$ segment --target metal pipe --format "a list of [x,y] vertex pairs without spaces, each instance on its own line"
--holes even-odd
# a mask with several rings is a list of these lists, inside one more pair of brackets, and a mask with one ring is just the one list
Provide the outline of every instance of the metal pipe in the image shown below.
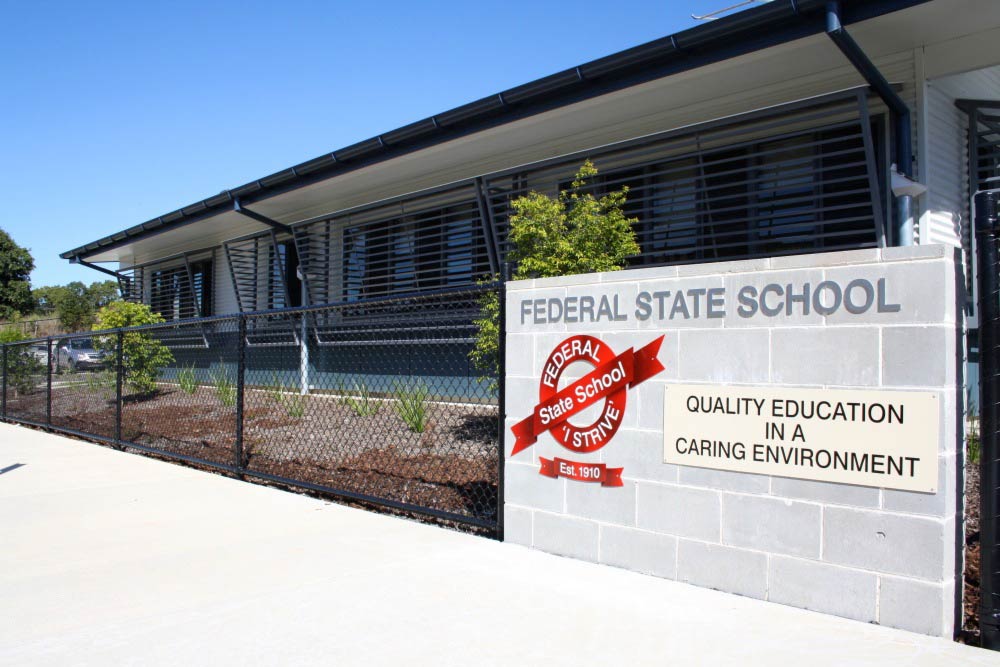
[[913,245],[914,233],[914,218],[912,210],[912,196],[908,195],[901,195],[896,198],[897,208],[897,226],[895,240],[897,245],[904,246],[909,246]]
[[[895,162],[901,173],[912,178],[913,172],[911,115],[907,105],[842,25],[840,3],[836,0],[829,0],[826,5],[826,33],[845,56],[884,102],[892,114],[895,139]],[[897,198],[897,213],[895,235],[896,245],[909,246],[913,244],[913,230],[912,197],[904,195]]]
[[1000,649],[1000,600],[998,596],[995,558],[997,549],[998,494],[1000,445],[1000,409],[1000,389],[997,347],[1000,324],[1000,281],[998,277],[998,253],[997,244],[999,191],[978,192],[975,197],[975,231],[977,240],[979,340],[980,360],[980,487],[980,533],[981,575],[980,624],[982,647],[995,650]]
[[[309,394],[309,366],[308,329],[307,322],[308,314],[304,312],[301,314],[300,341],[300,395],[305,396]],[[305,282],[303,279],[301,290],[303,305],[308,307],[308,294],[305,286]]]

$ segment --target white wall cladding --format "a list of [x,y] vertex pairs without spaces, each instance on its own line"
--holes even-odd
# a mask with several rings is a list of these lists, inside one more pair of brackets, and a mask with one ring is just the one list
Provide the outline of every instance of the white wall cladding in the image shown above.
[[967,134],[967,115],[955,107],[954,100],[963,98],[984,99],[1000,99],[1000,66],[927,81],[925,94],[926,170],[927,193],[924,214],[921,219],[920,244],[943,243],[968,249],[971,219],[969,208]]
[[[960,440],[961,377],[955,249],[939,245],[865,250],[511,282],[507,299],[505,536],[509,541],[556,553],[740,594],[874,623],[951,637],[956,607],[956,543],[961,531],[957,445]],[[673,384],[756,385],[829,389],[905,390],[936,393],[940,407],[937,493],[919,493],[663,464],[663,390]],[[629,391],[622,425],[616,436],[595,454],[573,456],[545,432],[531,448],[510,456],[515,440],[509,428],[531,414],[539,398],[539,374],[552,348],[570,335],[586,332],[610,344],[616,354],[665,334],[659,357],[666,370]],[[711,319],[572,324],[520,322],[521,300],[567,296],[619,294],[629,305],[639,290],[681,290],[712,287],[726,287],[726,315]],[[783,315],[772,319],[742,319],[733,313],[738,285],[852,280],[886,278],[891,302],[902,304],[897,313]],[[539,475],[540,457],[563,456],[624,467],[623,487],[615,488]]]
[[226,314],[238,312],[239,308],[236,298],[228,262],[223,249],[216,249],[213,258],[214,262],[213,305],[213,314]]

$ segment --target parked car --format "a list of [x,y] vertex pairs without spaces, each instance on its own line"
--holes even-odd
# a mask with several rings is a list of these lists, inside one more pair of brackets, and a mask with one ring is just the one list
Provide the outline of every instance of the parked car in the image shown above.
[[48,350],[46,344],[34,344],[29,347],[29,352],[35,360],[43,365],[48,364]]
[[59,370],[66,370],[73,372],[79,370],[98,369],[106,367],[107,361],[105,352],[95,349],[92,338],[74,338],[59,341],[55,358],[56,365]]

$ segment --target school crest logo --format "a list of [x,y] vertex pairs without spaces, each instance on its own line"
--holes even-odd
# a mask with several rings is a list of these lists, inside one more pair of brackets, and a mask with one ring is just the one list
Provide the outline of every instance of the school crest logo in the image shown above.
[[[580,454],[592,453],[604,447],[616,434],[624,418],[628,390],[665,369],[657,357],[664,337],[660,336],[639,350],[632,348],[616,355],[609,345],[594,336],[576,334],[558,344],[548,357],[542,369],[539,390],[539,401],[532,414],[510,428],[516,439],[511,455],[515,455],[533,445],[542,433],[549,432],[556,441],[569,451]],[[541,465],[540,474],[553,478],[563,477],[610,487],[622,486],[621,475],[624,468],[610,468],[604,463],[587,463],[558,458],[548,459],[540,457]],[[560,379],[568,367],[578,361],[594,367],[589,373],[560,389]],[[571,418],[588,408],[601,404],[601,410],[595,421],[584,426],[570,422]]]

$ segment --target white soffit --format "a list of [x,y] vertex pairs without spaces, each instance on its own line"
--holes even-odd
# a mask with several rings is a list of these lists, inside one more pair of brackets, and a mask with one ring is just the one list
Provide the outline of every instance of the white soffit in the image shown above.
[[[354,171],[248,205],[253,210],[286,224],[409,192],[613,142],[787,102],[861,84],[863,80],[825,34],[818,34],[525,118]],[[983,44],[1000,24],[1000,3],[993,0],[938,0],[847,27],[874,61],[923,47],[928,54],[950,48],[949,68],[962,65],[961,43]],[[235,213],[226,213],[92,256],[89,261],[143,261],[147,258],[210,246],[266,227]],[[981,47],[974,60],[1000,62],[1000,39],[994,39],[984,54]],[[929,58],[925,58],[928,74],[935,69]]]

